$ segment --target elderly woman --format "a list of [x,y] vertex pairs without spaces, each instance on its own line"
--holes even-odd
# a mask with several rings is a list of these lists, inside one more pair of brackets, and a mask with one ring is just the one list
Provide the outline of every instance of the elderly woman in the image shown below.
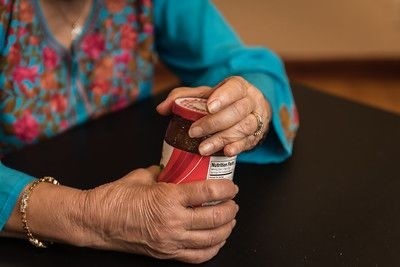
[[[151,94],[155,54],[179,76],[183,84],[194,88],[184,87],[173,90],[157,109],[161,115],[169,114],[174,99],[185,96],[206,97],[209,115],[193,124],[189,132],[191,137],[211,136],[200,145],[199,152],[205,156],[221,150],[229,157],[244,152],[238,157],[241,161],[259,163],[281,162],[290,155],[297,124],[296,111],[284,69],[279,59],[271,52],[263,48],[248,48],[243,45],[209,0],[0,0],[0,113],[0,150],[3,155],[9,151],[53,136],[103,114],[120,109]],[[233,199],[239,190],[231,181],[207,181],[176,185],[154,182],[159,170],[156,166],[135,170],[114,182],[86,191],[59,185],[52,178],[38,179],[0,164],[0,236],[26,238],[35,246],[44,247],[46,240],[93,248],[122,251],[190,262],[203,262],[213,257],[225,243],[236,223],[235,218],[238,208]],[[222,201],[214,206],[200,206],[208,201]],[[254,148],[264,138],[264,143]]]

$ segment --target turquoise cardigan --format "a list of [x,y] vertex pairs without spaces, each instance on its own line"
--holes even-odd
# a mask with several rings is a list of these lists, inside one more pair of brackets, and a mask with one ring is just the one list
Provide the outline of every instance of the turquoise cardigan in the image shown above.
[[[155,44],[153,48],[163,62],[188,86],[196,86],[203,85],[214,86],[227,77],[234,75],[239,75],[245,78],[263,92],[272,107],[272,121],[269,134],[263,144],[248,152],[242,153],[239,157],[239,161],[255,163],[278,163],[291,156],[293,139],[298,126],[298,119],[295,105],[282,62],[274,53],[264,47],[249,47],[245,46],[213,4],[207,0],[153,0],[153,14],[154,32],[148,29],[146,34],[155,33]],[[0,230],[3,228],[16,204],[18,198],[23,188],[35,178],[0,164]],[[19,25],[18,16],[13,16],[8,8],[13,4],[18,5],[20,1],[2,0],[0,4],[0,51],[3,59],[10,55],[12,48],[10,44],[16,38],[10,28]],[[103,1],[95,0],[98,9],[103,5],[97,16],[91,16],[100,24],[109,17]],[[139,87],[139,96],[145,97],[150,95],[151,82],[143,82]],[[38,0],[29,0],[33,8],[33,15],[44,22],[43,15],[38,8]],[[76,103],[79,123],[83,123],[91,118]],[[127,23],[126,18],[118,13],[112,17],[115,23]],[[0,88],[4,88],[7,77],[3,70],[0,74]],[[142,0],[141,3],[150,10],[151,1]],[[136,13],[132,7],[120,12]],[[50,67],[56,63],[50,60],[45,64]],[[55,42],[53,36],[47,36],[49,42]],[[82,34],[89,34],[89,29],[85,29]],[[152,76],[152,71],[150,67],[147,75]],[[259,34],[264,34],[261,28]],[[130,45],[128,40],[124,45]],[[47,35],[51,34],[47,28]],[[30,138],[29,134],[23,137]]]

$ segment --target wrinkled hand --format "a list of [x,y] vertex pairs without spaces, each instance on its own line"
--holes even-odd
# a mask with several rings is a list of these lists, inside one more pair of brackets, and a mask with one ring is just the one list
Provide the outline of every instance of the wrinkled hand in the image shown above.
[[264,133],[268,130],[268,126],[271,116],[271,109],[269,104],[261,92],[243,78],[235,76],[227,79],[213,89],[203,86],[204,87],[191,88],[183,87],[174,89],[162,103],[157,108],[158,112],[163,115],[170,114],[174,100],[181,97],[195,97],[208,98],[207,107],[210,114],[195,122],[191,127],[189,134],[192,138],[212,135],[200,144],[199,151],[201,154],[207,156],[223,149],[225,155],[232,156],[239,154],[240,152],[252,149],[262,139],[263,134],[256,136],[254,134],[257,130],[259,124],[256,115],[252,114],[253,111],[261,116],[264,125],[262,131]]
[[[84,213],[86,232],[90,233],[88,241],[91,247],[142,254],[162,259],[173,259],[193,263],[199,263],[211,259],[225,243],[236,223],[235,216],[239,208],[232,199],[237,194],[238,188],[229,180],[205,181],[179,185],[154,182],[159,172],[159,168],[154,166],[147,169],[137,169],[121,179],[86,192]],[[224,201],[214,206],[200,206],[208,201]]]

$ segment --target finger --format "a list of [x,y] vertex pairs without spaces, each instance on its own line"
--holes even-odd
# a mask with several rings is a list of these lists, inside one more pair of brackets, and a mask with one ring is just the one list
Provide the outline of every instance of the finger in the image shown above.
[[243,98],[233,103],[224,109],[214,114],[206,116],[193,123],[189,131],[190,137],[194,138],[206,136],[229,128],[233,126],[238,123],[244,119],[253,111],[254,107],[253,101],[249,98]]
[[132,184],[152,184],[155,182],[160,171],[160,167],[158,166],[152,166],[148,168],[143,168],[137,169],[131,172],[119,180],[119,182],[122,182]]
[[258,143],[261,137],[257,137],[252,135],[245,138],[236,142],[229,144],[228,145],[224,147],[224,154],[228,157],[232,157],[246,151],[253,149]]
[[189,215],[188,218],[190,218],[185,226],[187,230],[201,230],[217,228],[226,224],[234,219],[240,207],[232,200],[230,200],[213,206],[208,206],[192,208],[188,208]]
[[180,251],[175,259],[181,261],[194,264],[197,264],[205,262],[213,258],[218,253],[221,248],[225,245],[226,241],[223,242],[212,247],[201,249],[185,249]]
[[232,181],[225,179],[220,180],[210,180],[188,183],[176,185],[180,189],[181,203],[186,207],[190,207],[199,206],[207,202],[220,201],[225,201],[231,199],[233,199],[238,192],[238,188]]
[[203,230],[187,231],[185,236],[186,240],[183,240],[182,243],[185,248],[194,249],[198,249],[212,247],[226,241],[231,234],[233,229],[236,224],[236,220],[232,220],[226,224],[214,229],[208,230]]
[[[258,123],[253,114],[249,114],[247,117],[233,126],[223,131],[218,132],[205,140],[199,145],[199,151],[201,155],[206,156],[210,155],[221,150],[226,146],[232,143],[241,141],[255,143],[257,142],[257,138],[253,134],[258,127]],[[234,155],[238,154],[229,153],[231,154],[224,154],[227,156]]]
[[246,80],[241,77],[237,76],[233,76],[225,80],[216,87],[210,96],[207,102],[208,111],[213,114],[225,108],[231,104],[241,99],[246,97],[247,93],[247,89],[250,85]]
[[149,173],[151,177],[155,178],[158,177],[159,173],[160,175],[161,169],[159,165],[153,165],[145,169],[149,172]]
[[212,88],[205,86],[200,86],[202,87],[191,88],[187,87],[183,87],[177,88],[171,91],[165,100],[159,104],[156,108],[157,111],[162,115],[166,115],[170,114],[172,107],[172,105],[177,98],[186,97],[191,97],[208,98],[212,91]]

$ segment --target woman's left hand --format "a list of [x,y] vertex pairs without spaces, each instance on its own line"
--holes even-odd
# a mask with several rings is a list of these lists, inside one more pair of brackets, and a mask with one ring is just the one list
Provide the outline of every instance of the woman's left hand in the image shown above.
[[234,156],[244,151],[252,149],[262,138],[268,129],[271,116],[271,109],[269,104],[262,92],[241,77],[235,76],[225,80],[213,89],[205,86],[194,88],[183,87],[172,90],[168,96],[157,108],[158,112],[163,115],[168,115],[171,111],[172,105],[175,99],[183,97],[193,97],[208,98],[207,107],[210,114],[193,123],[188,134],[193,138],[211,136],[200,144],[199,151],[201,154],[207,156],[223,149],[225,156]]

